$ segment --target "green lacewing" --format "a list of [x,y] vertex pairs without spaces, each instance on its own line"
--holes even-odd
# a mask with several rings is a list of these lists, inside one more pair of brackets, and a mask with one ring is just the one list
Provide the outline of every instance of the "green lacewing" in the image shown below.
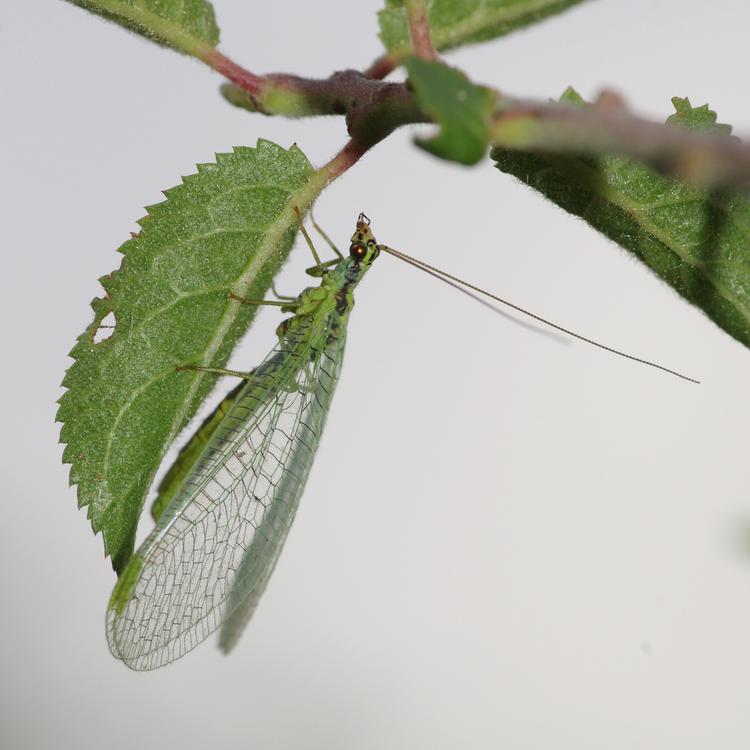
[[292,315],[277,327],[278,342],[261,364],[250,373],[210,369],[218,374],[239,375],[243,380],[199,429],[167,476],[153,512],[157,524],[122,572],[110,599],[106,621],[107,637],[111,653],[133,670],[155,669],[179,658],[218,629],[220,648],[228,652],[237,642],[266,587],[292,523],[310,471],[342,365],[349,317],[354,304],[353,292],[382,250],[447,282],[484,295],[542,323],[598,347],[697,383],[684,375],[598,343],[555,324],[445,272],[375,241],[366,215],[359,214],[348,255],[322,264],[300,220],[301,230],[317,261],[310,274],[321,277],[320,284],[284,301],[240,300],[254,304],[274,304]]

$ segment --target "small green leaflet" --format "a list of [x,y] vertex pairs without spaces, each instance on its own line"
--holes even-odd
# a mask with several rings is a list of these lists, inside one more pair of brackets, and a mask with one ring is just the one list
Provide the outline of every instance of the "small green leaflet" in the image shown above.
[[[250,323],[255,310],[228,298],[230,292],[246,296],[262,297],[291,246],[297,226],[293,205],[305,210],[326,182],[296,146],[287,151],[268,141],[259,141],[256,148],[238,148],[231,154],[218,155],[216,163],[199,165],[197,174],[184,178],[183,184],[166,192],[167,201],[149,208],[139,233],[121,247],[122,268],[101,279],[106,295],[93,301],[94,318],[70,354],[74,360],[62,384],[68,389],[61,399],[57,419],[63,423],[60,440],[67,444],[62,459],[71,465],[70,480],[78,486],[79,507],[86,506],[95,533],[101,531],[115,570],[121,571],[129,558],[143,502],[166,449],[191,418],[215,381],[201,372],[178,376],[175,365],[189,363],[221,366]],[[113,318],[115,326],[112,336],[96,343],[97,328]]]
[[419,106],[440,126],[440,132],[429,139],[416,139],[417,144],[426,150],[442,158],[468,165],[476,164],[485,154],[490,138],[490,121],[496,105],[497,94],[490,89],[472,84],[463,73],[442,63],[410,58],[405,64]]
[[[177,659],[221,627],[220,644],[226,651],[233,647],[254,610],[270,578],[293,519],[315,454],[341,368],[349,314],[353,306],[352,292],[380,252],[363,216],[359,218],[348,257],[340,260],[321,279],[320,287],[306,289],[296,300],[285,303],[281,310],[295,313],[278,327],[279,344],[205,424],[182,455],[179,484],[168,503],[160,510],[155,528],[124,569],[113,591],[107,614],[107,636],[112,653],[133,669],[153,669]],[[176,376],[187,377],[189,373],[181,370]]]
[[[540,21],[549,16],[560,13],[577,4],[583,0],[427,0],[428,18],[433,45],[439,50],[445,50],[466,44],[479,42],[502,36]],[[385,8],[379,12],[380,37],[391,57],[400,62],[412,53],[407,17],[404,0],[387,0]]]
[[127,28],[156,42],[199,57],[219,43],[219,31],[215,18],[213,6],[205,0],[67,0],[70,2]]
[[[616,155],[594,156],[567,156],[494,148],[491,154],[499,170],[512,174],[569,212],[578,216],[631,252],[690,302],[700,308],[718,325],[746,346],[750,346],[750,202],[741,192],[698,189],[659,174],[652,169],[630,158]],[[724,134],[729,133],[730,126],[716,123],[716,115],[707,105],[693,108],[687,99],[674,98],[676,113],[667,120],[671,125]],[[576,92],[568,90],[561,101],[578,106],[587,106]]]

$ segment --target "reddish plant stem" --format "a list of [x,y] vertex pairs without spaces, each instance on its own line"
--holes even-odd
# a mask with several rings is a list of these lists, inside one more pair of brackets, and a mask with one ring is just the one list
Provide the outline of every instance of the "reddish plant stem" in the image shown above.
[[326,182],[328,184],[336,179],[358,162],[368,149],[354,139],[351,139],[327,164],[322,167],[320,171],[326,174]]
[[205,54],[201,56],[202,60],[216,71],[223,75],[229,80],[248,92],[253,95],[259,95],[262,91],[266,78],[257,76],[239,65],[215,49],[212,49]]
[[[643,120],[633,115],[620,99],[607,94],[591,107],[581,108],[560,104],[518,100],[501,96],[499,109],[490,125],[491,138],[497,145],[522,150],[541,150],[553,153],[619,153],[626,154],[674,175],[704,186],[741,185],[750,182],[750,147],[734,137],[696,133]],[[363,154],[399,126],[429,120],[420,110],[406,86],[378,81],[398,65],[388,54],[376,60],[364,74],[346,70],[321,81],[286,75],[258,76],[246,70],[216,50],[208,49],[197,56],[248,94],[262,112],[263,95],[274,89],[300,95],[305,111],[277,113],[295,116],[315,114],[346,114],[352,140],[322,169],[329,170],[329,179],[333,180],[357,162]],[[410,28],[415,47],[423,54],[435,54],[430,43],[423,2],[410,2]]]
[[377,80],[382,80],[399,66],[396,60],[386,53],[376,59],[363,73],[366,77]]
[[426,6],[423,0],[406,0],[407,15],[411,40],[414,51],[417,56],[426,60],[437,60],[438,56],[432,44]]

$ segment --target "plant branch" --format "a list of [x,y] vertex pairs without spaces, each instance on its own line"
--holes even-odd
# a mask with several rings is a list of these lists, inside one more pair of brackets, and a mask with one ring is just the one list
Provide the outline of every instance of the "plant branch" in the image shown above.
[[[590,106],[528,100],[498,95],[499,104],[490,124],[490,139],[493,144],[504,148],[555,153],[622,154],[641,160],[659,170],[704,187],[750,183],[750,146],[729,135],[700,133],[639,118],[629,111],[618,95],[606,91]],[[351,155],[355,148],[362,150],[358,157],[401,125],[425,122],[432,120],[417,105],[408,85],[377,80],[388,73],[395,63],[387,54],[379,59],[364,73],[352,70],[338,72],[326,79],[319,80],[286,74],[254,75],[216,50],[210,50],[200,58],[232,82],[222,86],[222,93],[233,104],[261,113],[297,117],[320,115],[344,115],[352,141],[342,152]]]
[[233,104],[253,111],[296,117],[320,115],[345,115],[350,136],[368,149],[401,125],[429,121],[416,105],[412,91],[403,84],[374,80],[357,71],[349,70],[335,73],[327,79],[318,80],[283,74],[270,74],[264,77],[259,91],[252,92],[235,83],[222,85],[222,94]]
[[705,187],[717,187],[723,185],[738,185],[750,181],[750,146],[733,136],[695,132],[684,128],[645,120],[633,115],[617,95],[605,91],[592,106],[575,106],[564,103],[546,103],[502,97],[491,126],[491,140],[496,145],[510,149],[562,153],[593,154],[616,153],[626,155],[647,163],[660,171],[672,174],[686,181]]
[[427,9],[424,0],[406,0],[406,8],[409,31],[413,49],[416,56],[428,60],[437,60],[438,56],[432,44],[428,19]]

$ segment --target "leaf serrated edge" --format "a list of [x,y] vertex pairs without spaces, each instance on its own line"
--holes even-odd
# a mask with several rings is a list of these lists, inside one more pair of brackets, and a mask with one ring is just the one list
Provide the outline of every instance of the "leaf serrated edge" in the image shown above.
[[[255,277],[270,259],[285,233],[298,222],[294,207],[298,208],[303,215],[325,186],[339,174],[328,166],[318,170],[312,170],[306,183],[291,195],[285,208],[269,229],[253,257],[240,277],[233,290],[239,297],[245,296]],[[187,418],[205,374],[196,372],[181,409],[177,412],[160,458],[148,479],[149,488],[167,450],[175,440]],[[94,313],[94,320],[77,339],[68,356],[75,361],[79,359],[77,355],[80,346],[94,345],[87,339],[111,310],[107,305],[110,299],[108,292],[106,297],[96,297],[89,303]],[[57,400],[59,407],[54,421],[62,424],[59,442],[64,445],[62,462],[71,466],[69,474],[69,487],[79,484],[74,474],[75,466],[69,453],[71,448],[65,438],[67,424],[61,413],[64,409],[68,388],[69,367],[60,385],[67,390]],[[225,312],[220,326],[214,336],[205,356],[204,364],[210,364],[236,317]],[[266,139],[258,139],[254,150],[278,150],[310,163],[295,143],[287,150]],[[102,532],[102,528],[98,528],[91,516],[92,503],[82,501],[77,492],[78,509],[85,508],[95,536]],[[106,284],[110,285],[116,283],[117,270],[98,279],[107,292]],[[146,208],[147,214],[136,222],[142,227],[153,214],[152,210],[164,205],[163,201]],[[242,303],[232,300],[226,310],[240,310]],[[112,557],[107,542],[106,534],[102,534],[104,543],[105,556]],[[237,153],[250,147],[234,147],[231,153]],[[216,154],[217,165],[220,157],[229,157],[229,153]],[[110,433],[108,444],[108,453],[112,437]],[[122,244],[117,250],[124,253]]]

